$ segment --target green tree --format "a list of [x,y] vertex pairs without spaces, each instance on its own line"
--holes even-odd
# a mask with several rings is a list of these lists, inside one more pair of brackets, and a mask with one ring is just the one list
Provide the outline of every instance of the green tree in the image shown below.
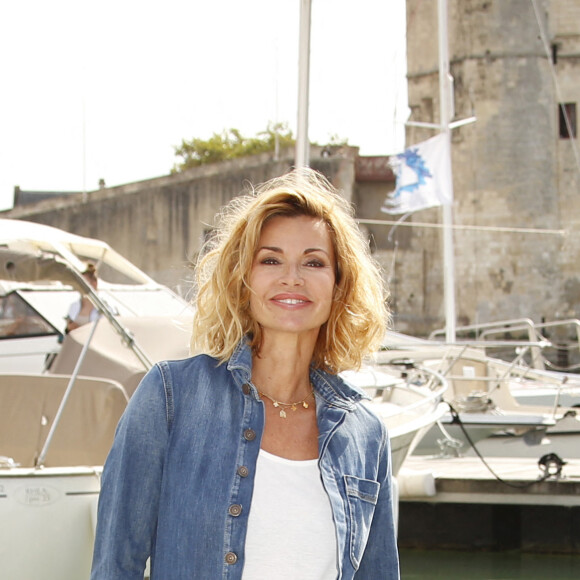
[[261,132],[257,136],[249,138],[243,136],[239,130],[233,128],[225,130],[220,133],[215,133],[208,139],[194,138],[190,140],[183,140],[180,146],[175,147],[175,155],[182,159],[172,168],[172,174],[202,165],[275,150],[277,143],[279,148],[295,145],[295,140],[290,129],[283,123],[274,124],[270,123],[265,131]]

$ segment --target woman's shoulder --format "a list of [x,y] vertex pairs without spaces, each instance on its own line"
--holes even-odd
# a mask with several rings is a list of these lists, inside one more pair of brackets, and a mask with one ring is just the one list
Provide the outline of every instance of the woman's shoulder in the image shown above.
[[164,360],[156,363],[154,368],[159,372],[164,383],[173,387],[183,384],[193,384],[208,383],[215,384],[221,380],[226,380],[228,373],[226,365],[220,364],[219,360],[211,356],[204,354],[198,354],[184,359],[168,360]]
[[201,394],[203,400],[213,399],[212,392],[216,397],[223,396],[224,390],[228,383],[225,369],[215,358],[205,355],[196,355],[185,359],[163,360],[155,363],[142,379],[135,393],[141,399],[148,401],[160,397],[164,399],[169,415],[174,416],[178,409],[188,408],[192,405],[199,406],[199,398]]
[[203,373],[208,372],[212,374],[220,372],[224,366],[215,358],[206,354],[197,354],[183,359],[165,360],[157,362],[155,366],[161,370],[162,374],[169,373],[173,375],[177,375],[183,373]]
[[341,373],[337,378],[342,384],[344,389],[354,403],[352,411],[353,419],[358,420],[365,428],[373,431],[377,435],[386,433],[386,427],[384,422],[379,413],[375,403],[373,402],[363,386],[356,380],[357,376],[356,372]]
[[372,430],[376,433],[384,431],[384,423],[374,409],[369,396],[362,387],[352,380],[352,373],[332,374],[318,370],[312,377],[318,393],[331,405],[347,409],[352,420],[359,422],[364,430]]
[[358,405],[360,401],[368,398],[364,390],[357,385],[354,381],[350,380],[350,375],[346,373],[333,374],[322,370],[315,370],[311,376],[313,383],[319,392],[332,403],[337,403],[341,406],[345,406],[353,408]]

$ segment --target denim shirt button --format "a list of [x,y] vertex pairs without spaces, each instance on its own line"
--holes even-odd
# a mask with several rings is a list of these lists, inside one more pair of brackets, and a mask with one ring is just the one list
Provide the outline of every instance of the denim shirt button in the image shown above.
[[229,507],[228,512],[231,516],[237,517],[237,516],[241,515],[242,510],[242,506],[238,504],[234,504]]
[[248,441],[253,441],[256,437],[256,432],[252,429],[246,429],[243,434],[244,438]]
[[250,385],[248,383],[244,383],[242,387],[242,392],[243,390],[244,395],[249,395],[251,391]]
[[237,474],[241,477],[245,478],[246,477],[249,475],[249,471],[248,467],[244,466],[239,466],[237,470]]
[[225,556],[225,561],[226,563],[231,565],[236,563],[238,558],[236,554],[233,552],[227,552]]

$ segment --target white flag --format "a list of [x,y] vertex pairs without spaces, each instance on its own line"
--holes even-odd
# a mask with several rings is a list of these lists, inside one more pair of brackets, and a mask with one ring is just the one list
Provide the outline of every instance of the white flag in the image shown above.
[[396,176],[396,190],[389,194],[380,211],[391,214],[400,214],[412,212],[431,207],[451,204],[453,200],[452,182],[450,168],[450,154],[448,137],[443,133],[409,148],[402,153],[391,158],[391,163]]

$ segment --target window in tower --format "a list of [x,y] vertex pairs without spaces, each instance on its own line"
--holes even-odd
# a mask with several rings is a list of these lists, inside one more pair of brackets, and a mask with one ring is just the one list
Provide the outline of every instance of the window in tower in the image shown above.
[[564,139],[575,138],[577,134],[576,125],[576,103],[560,103],[559,108],[559,132],[560,138]]

